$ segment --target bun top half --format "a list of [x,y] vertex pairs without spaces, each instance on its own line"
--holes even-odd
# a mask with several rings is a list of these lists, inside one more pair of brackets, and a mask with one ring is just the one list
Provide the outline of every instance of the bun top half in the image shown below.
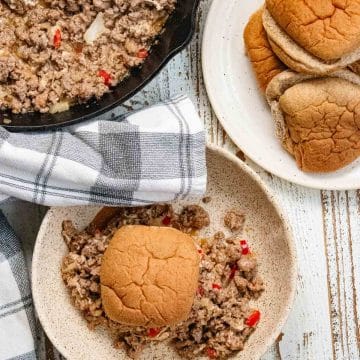
[[353,52],[360,47],[360,0],[343,1],[325,0],[266,0],[266,6],[271,15],[280,27],[298,44],[311,54],[325,61],[333,61]]
[[176,324],[188,318],[198,285],[199,271],[199,254],[191,237],[173,228],[135,225],[122,226],[116,233],[107,248],[103,258],[100,272],[101,294],[104,309],[109,318],[120,323],[133,326],[158,327]]

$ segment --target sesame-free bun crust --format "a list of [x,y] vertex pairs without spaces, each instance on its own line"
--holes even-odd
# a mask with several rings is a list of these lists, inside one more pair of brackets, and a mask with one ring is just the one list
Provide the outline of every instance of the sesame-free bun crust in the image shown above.
[[360,0],[351,0],[349,1],[337,0],[266,0],[266,4],[267,8],[275,20],[280,26],[294,41],[311,54],[325,61],[333,61],[353,52],[360,47]]
[[278,58],[291,69],[298,72],[302,72],[308,74],[314,74],[325,75],[345,67],[355,62],[360,59],[360,46],[350,53],[344,54],[341,58],[328,61],[322,59],[309,52],[290,37],[279,25],[272,16],[272,15],[266,7],[263,12],[263,25],[266,31],[270,45]]
[[117,322],[134,326],[159,327],[167,325],[174,325],[186,319],[190,312],[198,284],[199,270],[199,255],[191,237],[173,228],[131,225],[121,227],[114,235],[103,257],[100,274],[102,302],[106,313],[110,319]]
[[285,66],[277,57],[270,46],[262,21],[262,14],[263,10],[262,8],[255,12],[251,17],[244,31],[244,41],[247,54],[250,60],[256,76],[260,89],[264,92],[268,84],[276,75],[285,70]]
[[295,73],[287,71],[280,74],[272,80],[267,89],[266,95],[272,110],[273,117],[277,126],[277,132],[285,149],[294,156],[300,169],[306,172],[328,172],[335,171],[344,167],[352,162],[360,156],[360,77],[347,70],[341,70],[324,78]]

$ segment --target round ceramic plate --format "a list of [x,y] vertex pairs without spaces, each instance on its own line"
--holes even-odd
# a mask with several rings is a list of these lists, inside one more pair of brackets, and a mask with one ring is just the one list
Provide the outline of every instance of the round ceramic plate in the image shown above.
[[258,89],[254,75],[249,61],[245,54],[243,38],[243,32],[251,14],[263,5],[264,0],[213,0],[207,20],[203,41],[202,60],[205,83],[210,100],[216,114],[226,131],[238,147],[252,160],[268,171],[289,181],[308,187],[323,189],[335,189],[339,190],[360,188],[360,159],[340,171],[328,174],[308,174],[299,170],[294,159],[282,147],[275,135],[275,129],[270,110]]
[[[203,204],[200,199],[189,200],[190,203],[200,203],[209,212],[211,220],[210,233],[223,229],[223,218],[225,211],[232,208],[246,212],[246,227],[244,237],[248,239],[252,251],[258,255],[259,271],[264,281],[266,289],[258,301],[252,304],[261,310],[262,317],[257,329],[251,336],[243,351],[233,358],[245,360],[254,360],[259,358],[275,340],[286,320],[293,302],[296,280],[296,259],[293,241],[290,232],[289,226],[280,209],[258,176],[237,158],[222,150],[212,147],[207,151],[208,175],[208,188],[207,195],[213,199],[207,204]],[[32,281],[34,303],[42,326],[55,347],[69,360],[128,359],[123,351],[113,348],[111,339],[106,332],[101,330],[90,331],[80,313],[71,305],[69,295],[60,277],[60,266],[63,256],[68,252],[61,236],[61,224],[63,220],[70,219],[80,228],[85,227],[98,211],[100,207],[73,207],[71,208],[54,208],[50,209],[43,222],[38,235],[33,256]],[[180,359],[170,345],[162,342],[145,349],[140,359]]]

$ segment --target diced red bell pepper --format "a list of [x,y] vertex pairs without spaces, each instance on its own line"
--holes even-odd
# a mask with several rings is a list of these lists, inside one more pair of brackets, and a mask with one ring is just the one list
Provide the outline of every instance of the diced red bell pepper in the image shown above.
[[143,48],[144,49],[140,49],[137,54],[137,57],[143,59],[147,58],[149,54],[147,50]]
[[250,249],[246,240],[241,240],[240,243],[242,255],[246,255],[250,253]]
[[220,290],[222,288],[221,285],[213,283],[212,286],[213,289]]
[[256,310],[252,312],[249,317],[245,320],[245,324],[250,327],[253,327],[259,322],[261,314],[260,315],[260,311]]
[[56,49],[60,47],[62,39],[62,37],[60,29],[56,29],[55,33],[54,34],[53,42],[54,46]]
[[104,70],[100,70],[98,73],[98,76],[102,77],[104,81],[104,83],[106,86],[110,86],[111,84],[111,76],[108,72]]
[[215,349],[211,348],[206,348],[205,352],[208,357],[208,358],[213,359],[215,359],[217,357],[217,353]]

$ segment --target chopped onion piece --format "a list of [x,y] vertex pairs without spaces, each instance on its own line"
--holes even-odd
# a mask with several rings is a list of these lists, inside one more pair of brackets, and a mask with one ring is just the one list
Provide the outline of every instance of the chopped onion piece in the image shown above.
[[92,45],[92,44],[97,38],[101,36],[101,35],[106,29],[104,22],[103,14],[102,13],[98,13],[96,17],[92,23],[86,31],[84,35],[84,39],[87,44]]
[[34,7],[38,2],[38,0],[22,0],[25,5],[27,6]]
[[50,106],[49,111],[52,114],[62,112],[69,110],[70,106],[69,102],[67,101],[61,101],[59,102],[54,104]]
[[145,0],[145,2],[152,4],[156,9],[157,10],[159,11],[163,9],[164,6],[159,3],[158,1],[154,0]]

